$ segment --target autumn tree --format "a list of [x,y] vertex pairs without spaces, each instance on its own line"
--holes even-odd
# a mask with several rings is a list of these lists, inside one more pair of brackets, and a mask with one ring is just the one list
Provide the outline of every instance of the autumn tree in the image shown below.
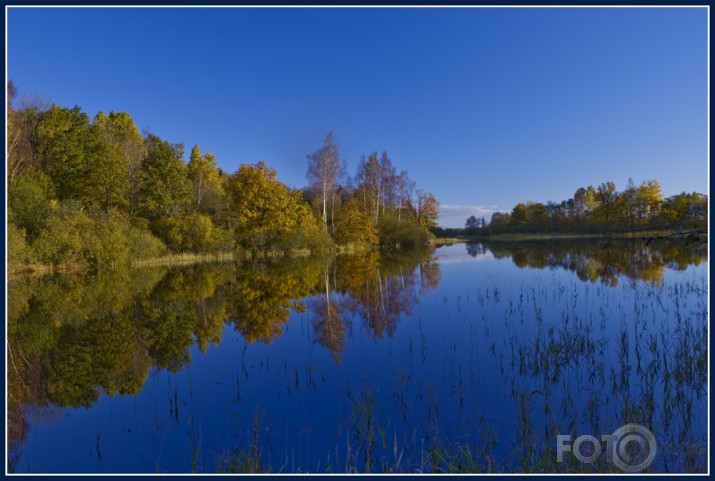
[[374,245],[378,243],[377,231],[370,218],[364,214],[360,207],[359,201],[354,197],[350,197],[341,207],[335,225],[335,241],[339,244],[344,245],[348,245],[352,244],[361,247],[366,247]]
[[277,179],[277,172],[262,161],[254,165],[241,165],[238,171],[229,178],[228,191],[231,202],[231,211],[235,222],[237,237],[240,243],[246,247],[264,249],[274,244],[298,244],[318,238],[316,231],[317,226],[308,206],[304,201],[300,191],[292,191]]
[[418,223],[422,226],[428,229],[436,226],[436,222],[439,215],[439,203],[433,194],[419,189],[417,191],[417,213]]
[[634,209],[634,213],[640,224],[644,224],[650,221],[658,212],[659,207],[663,201],[660,184],[657,179],[652,179],[642,183],[638,188],[635,196]]
[[334,197],[338,182],[338,178],[341,168],[339,157],[339,151],[337,146],[334,142],[334,135],[331,130],[326,137],[321,148],[307,156],[308,160],[308,166],[307,177],[312,186],[320,195],[322,199],[322,221],[324,230],[327,232],[328,228],[328,221],[327,206],[329,199],[334,203]]

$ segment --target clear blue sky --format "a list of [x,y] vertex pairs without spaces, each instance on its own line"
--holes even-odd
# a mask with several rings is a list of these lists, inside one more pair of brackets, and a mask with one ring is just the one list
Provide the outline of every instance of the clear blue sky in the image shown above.
[[559,201],[569,198],[578,187],[613,180],[620,191],[631,176],[636,183],[658,177],[665,196],[685,191],[707,192],[708,157],[707,10],[679,8],[355,9],[139,9],[117,8],[89,9],[11,8],[8,13],[7,74],[22,94],[38,93],[65,107],[79,105],[92,116],[101,110],[129,111],[140,128],[146,128],[168,140],[214,152],[221,168],[232,173],[241,164],[266,160],[290,186],[305,185],[306,155],[316,149],[331,128],[352,173],[362,153],[387,150],[398,169],[406,168],[420,187],[433,193],[444,206],[441,224],[460,227],[472,212],[488,217],[493,209],[510,210],[518,201]]

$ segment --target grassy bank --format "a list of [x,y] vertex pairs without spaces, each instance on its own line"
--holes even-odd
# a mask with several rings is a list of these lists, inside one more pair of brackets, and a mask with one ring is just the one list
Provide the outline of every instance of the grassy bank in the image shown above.
[[[286,250],[273,249],[262,251],[240,250],[211,253],[178,253],[155,257],[131,260],[128,267],[133,268],[139,268],[163,266],[179,266],[203,263],[243,261],[307,257],[318,254],[306,248],[293,248]],[[17,265],[8,263],[8,277],[27,275],[40,275],[88,270],[93,267],[88,263],[46,264],[33,263]],[[351,244],[337,246],[325,252],[326,255],[351,255],[370,250],[370,248]],[[122,265],[115,265],[110,268],[115,268],[127,267]]]

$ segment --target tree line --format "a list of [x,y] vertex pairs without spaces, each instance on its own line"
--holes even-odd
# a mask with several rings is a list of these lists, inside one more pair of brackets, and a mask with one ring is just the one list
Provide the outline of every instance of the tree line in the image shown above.
[[8,253],[10,266],[38,264],[87,264],[95,266],[118,266],[135,259],[156,257],[172,252],[214,252],[238,249],[290,251],[294,249],[331,250],[336,244],[364,248],[379,246],[383,248],[408,247],[428,242],[440,208],[434,196],[417,189],[404,170],[398,175],[387,154],[371,154],[360,162],[355,178],[348,176],[331,132],[320,149],[308,156],[308,189],[291,189],[277,179],[277,171],[263,162],[242,165],[231,175],[218,167],[215,156],[194,145],[185,161],[184,144],[169,142],[150,132],[141,132],[128,112],[100,112],[92,119],[78,107],[68,108],[36,99],[18,98],[14,85],[9,81],[7,112]]
[[684,231],[692,229],[703,229],[707,227],[708,195],[684,192],[667,198],[663,197],[659,181],[655,178],[636,185],[630,178],[625,189],[619,192],[612,180],[602,183],[596,187],[578,188],[572,197],[559,203],[551,202],[545,204],[538,202],[519,203],[509,212],[494,212],[488,225],[484,218],[468,217],[464,229],[436,229],[437,235],[471,235],[549,233],[574,233],[583,234],[613,232],[636,232],[649,230],[668,229]]

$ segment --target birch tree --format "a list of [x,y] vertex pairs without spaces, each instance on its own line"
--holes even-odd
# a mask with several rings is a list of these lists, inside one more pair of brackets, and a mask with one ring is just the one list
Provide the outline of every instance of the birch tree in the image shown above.
[[322,201],[322,218],[324,230],[327,231],[328,221],[327,207],[328,199],[332,197],[337,187],[338,180],[338,176],[341,170],[338,147],[334,144],[334,136],[333,131],[329,132],[324,141],[323,146],[312,154],[307,155],[308,161],[308,168],[307,177],[313,188],[320,194]]

